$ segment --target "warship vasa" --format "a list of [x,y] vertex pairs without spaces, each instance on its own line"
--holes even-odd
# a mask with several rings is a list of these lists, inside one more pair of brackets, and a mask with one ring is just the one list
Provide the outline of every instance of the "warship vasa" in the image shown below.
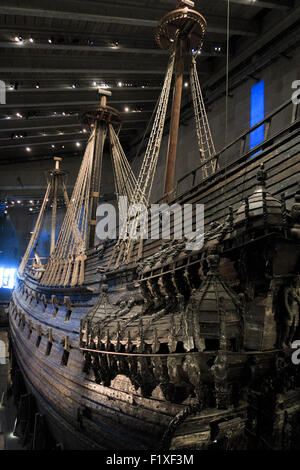
[[[215,150],[198,77],[195,53],[201,49],[207,22],[190,1],[181,2],[158,23],[156,39],[160,47],[171,52],[163,86],[155,110],[152,129],[139,174],[134,174],[118,139],[120,114],[107,104],[107,90],[100,91],[102,103],[84,112],[84,120],[90,124],[90,135],[72,195],[69,200],[58,158],[49,176],[47,192],[29,244],[18,271],[18,283],[12,295],[9,315],[13,360],[12,378],[19,403],[16,430],[24,435],[29,448],[40,449],[46,446],[44,429],[48,430],[59,447],[64,449],[149,450],[166,449],[186,450],[209,449],[292,449],[300,446],[300,368],[292,362],[293,342],[299,338],[300,267],[299,262],[300,237],[299,136],[298,107],[291,102],[285,103],[250,131],[265,126],[264,142],[249,150],[250,130],[219,152]],[[154,240],[131,237],[133,228],[137,229],[137,218],[128,217],[125,228],[127,237],[96,242],[97,209],[101,192],[101,176],[104,142],[109,139],[118,205],[125,195],[131,204],[143,204],[148,208],[162,140],[173,76],[174,84],[165,175],[163,203],[205,205],[205,229],[200,246],[188,251],[185,239],[175,239],[174,220],[169,240]],[[175,184],[174,179],[184,71],[188,60],[199,155],[199,166]],[[52,239],[49,258],[45,261],[38,257],[38,238],[47,202],[52,195]],[[58,186],[61,182],[67,208],[57,241],[55,237]],[[271,119],[290,110],[291,118],[288,126],[271,135]],[[21,375],[26,388],[21,387]]]

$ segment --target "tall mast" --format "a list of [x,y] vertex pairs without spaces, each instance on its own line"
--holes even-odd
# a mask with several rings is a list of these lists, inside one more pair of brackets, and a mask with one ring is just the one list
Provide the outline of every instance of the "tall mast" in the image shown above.
[[95,242],[96,224],[96,214],[99,201],[103,157],[104,145],[106,138],[109,124],[111,123],[120,124],[120,116],[117,110],[107,105],[107,96],[111,96],[111,92],[107,90],[99,89],[100,101],[100,105],[97,106],[88,110],[84,114],[84,121],[88,123],[91,127],[95,129],[95,142],[93,158],[93,164],[90,194],[90,199],[89,222],[87,244],[88,249],[93,247]]
[[21,277],[28,262],[31,251],[36,249],[36,245],[42,225],[45,211],[49,200],[53,193],[52,209],[51,232],[50,251],[50,255],[52,254],[55,248],[56,239],[55,238],[57,214],[57,208],[59,185],[61,186],[66,207],[67,209],[69,202],[65,182],[66,172],[60,168],[60,163],[63,159],[59,157],[54,157],[55,167],[48,172],[47,187],[43,201],[37,220],[24,256],[18,270],[19,276]]
[[59,178],[61,174],[60,165],[61,160],[62,162],[62,158],[58,157],[54,157],[55,164],[55,168],[52,172],[53,178],[53,194],[52,213],[51,234],[50,252],[50,256],[53,252],[55,247],[56,238],[55,240],[56,230],[57,206],[58,186],[59,182]]
[[172,11],[163,17],[159,24],[156,35],[156,39],[160,47],[171,51],[175,48],[176,58],[174,91],[171,115],[169,138],[164,181],[164,190],[165,200],[168,201],[172,198],[172,193],[174,185],[178,137],[180,117],[185,59],[186,53],[192,49],[199,49],[202,45],[203,40],[206,29],[206,21],[203,16],[189,7],[194,7],[194,2],[187,0],[179,0],[176,10]]

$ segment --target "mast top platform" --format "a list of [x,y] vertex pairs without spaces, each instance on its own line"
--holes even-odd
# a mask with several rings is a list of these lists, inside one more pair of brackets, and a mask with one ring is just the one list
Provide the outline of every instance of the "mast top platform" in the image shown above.
[[51,175],[58,174],[62,175],[66,175],[67,173],[60,168],[60,163],[63,159],[60,157],[56,157],[56,155],[53,159],[55,163],[55,167],[47,172]]
[[99,88],[98,92],[101,98],[99,104],[91,106],[82,113],[82,120],[83,122],[93,126],[97,122],[103,122],[109,124],[113,124],[120,125],[121,119],[120,112],[116,109],[110,106],[107,106],[106,101],[106,97],[112,95],[111,91]]
[[161,49],[171,50],[177,37],[180,36],[186,39],[186,47],[192,49],[198,49],[202,47],[204,36],[207,28],[207,24],[205,18],[195,10],[193,10],[194,2],[189,0],[180,0],[177,5],[176,9],[168,13],[160,20],[155,37],[156,41]]

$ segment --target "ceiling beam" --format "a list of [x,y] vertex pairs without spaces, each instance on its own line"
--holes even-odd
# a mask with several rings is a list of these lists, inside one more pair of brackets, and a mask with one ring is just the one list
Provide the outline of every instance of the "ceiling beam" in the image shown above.
[[[169,51],[156,48],[142,48],[126,47],[96,46],[91,47],[87,45],[58,44],[38,43],[33,43],[25,42],[21,45],[16,42],[2,42],[0,44],[0,48],[7,49],[28,50],[39,50],[62,51],[60,50],[75,52],[101,53],[106,53],[111,54],[115,53],[153,55],[169,55]],[[225,52],[216,52],[213,50],[202,50],[201,57],[225,57]]]
[[[93,23],[112,24],[126,25],[135,27],[137,26],[155,29],[158,23],[157,19],[153,20],[149,19],[113,16],[105,15],[93,14],[75,11],[49,10],[44,9],[30,8],[25,6],[21,7],[6,5],[1,5],[1,14],[8,15],[14,15],[24,17],[31,17],[72,20],[75,21],[85,21]],[[246,36],[255,36],[258,32],[254,25],[248,21],[232,18],[231,21],[231,33]],[[224,17],[211,16],[207,15],[206,17],[208,25],[207,31],[210,32],[222,34],[226,34],[226,18]]]
[[[118,75],[121,79],[123,75],[164,75],[167,69],[161,69],[151,70],[144,67],[144,69],[136,69],[124,70],[123,68],[115,69],[100,69],[78,68],[48,68],[31,66],[25,67],[20,66],[20,67],[13,66],[11,67],[7,67],[3,66],[5,67],[0,67],[0,73],[7,73],[11,74],[15,78],[15,74],[22,74],[26,73],[35,74],[65,74],[63,75],[72,74],[80,75],[87,74],[91,74],[92,76],[99,75]],[[205,75],[210,73],[208,71],[199,70],[199,74]]]
[[[31,122],[35,128],[34,124],[37,123],[41,124],[44,120],[45,123],[53,122],[55,120],[57,123],[57,127],[62,126],[61,122],[66,120],[70,121],[71,120],[77,121],[74,124],[78,123],[80,118],[78,113],[74,113],[74,114],[62,116],[63,115],[57,115],[43,116],[43,115],[33,118],[34,117],[27,118],[23,118],[23,119],[11,117],[9,119],[5,118],[0,118],[1,127],[4,131],[7,129],[6,125],[9,126],[13,123],[18,123],[21,125],[17,128],[20,132],[23,128],[22,126],[25,121],[27,126]],[[124,113],[124,119],[122,119],[122,122],[136,122],[142,120],[142,116],[152,113],[152,109],[148,110],[144,109],[138,113]],[[138,115],[139,119],[135,119]],[[147,121],[149,119],[144,119]]]
[[[74,140],[66,139],[62,138],[65,136],[61,135],[61,139],[47,140],[49,141],[43,142],[32,143],[28,144],[22,143],[8,145],[4,145],[4,146],[0,145],[0,150],[5,149],[15,148],[19,148],[23,147],[26,153],[25,147],[30,146],[31,149],[31,147],[44,146],[50,146],[56,144],[62,144],[73,143],[74,145]],[[78,143],[83,144],[87,141],[87,138],[83,139],[82,138],[80,139],[76,139],[76,142],[80,142]],[[80,147],[76,148],[76,151],[74,148],[74,152],[77,151],[77,152],[81,150],[83,146],[83,145]],[[46,136],[49,137],[51,136]]]
[[68,124],[52,125],[36,126],[12,127],[4,128],[0,127],[0,133],[9,132],[31,131],[35,131],[49,129],[55,129],[68,128],[81,127],[79,128],[85,127],[80,123],[76,123],[78,124]]
[[[1,109],[13,109],[17,107],[21,109],[26,108],[51,108],[55,107],[56,108],[61,107],[86,106],[93,106],[99,104],[99,100],[97,99],[91,101],[76,101],[58,102],[54,102],[48,101],[50,102],[26,103],[9,103],[11,104],[6,103],[1,105]],[[140,100],[110,100],[108,104],[121,104],[130,106],[130,104],[137,103],[152,103],[157,101],[157,98],[149,99],[145,99],[147,100],[141,98]]]
[[[35,50],[33,49],[44,50],[52,50],[50,51],[62,50],[76,52],[76,51],[80,52],[84,51],[90,54],[96,52],[113,54],[116,53],[132,54],[130,53],[139,54],[162,55],[169,55],[168,51],[157,48],[150,49],[140,48],[121,47],[99,46],[80,45],[62,44],[36,43],[25,43],[21,44],[16,42],[0,42],[0,48],[11,49],[18,49],[19,51],[24,49]],[[207,52],[205,53],[209,56],[218,54],[211,54]]]
[[[8,88],[6,92],[13,94],[32,93],[41,94],[45,92],[54,92],[58,93],[73,92],[71,93],[80,92],[91,92],[95,93],[98,87],[99,86],[91,86],[87,87],[81,86],[76,87],[75,89],[70,86],[63,86],[49,87],[45,87],[40,86],[38,89],[34,87],[32,88],[27,88],[23,87],[16,89],[18,90]],[[116,92],[125,92],[129,91],[140,92],[156,91],[161,90],[161,86],[124,86],[120,87],[109,87],[109,91]]]
[[[274,9],[284,11],[293,7],[293,0],[253,0],[255,1],[249,0],[229,0],[231,1],[231,3],[243,5],[250,7],[266,8],[270,9]],[[222,2],[226,2],[226,4],[228,0],[221,0]]]

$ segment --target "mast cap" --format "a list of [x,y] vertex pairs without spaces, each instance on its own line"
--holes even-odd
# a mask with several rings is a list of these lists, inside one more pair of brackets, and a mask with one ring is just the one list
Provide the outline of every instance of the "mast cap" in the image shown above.
[[178,36],[186,38],[186,45],[187,49],[198,49],[202,47],[204,36],[207,28],[207,24],[205,18],[200,13],[193,9],[194,2],[187,0],[180,0],[175,10],[168,13],[161,19],[158,25],[155,38],[158,44],[161,49],[170,50],[174,47],[174,43]]

